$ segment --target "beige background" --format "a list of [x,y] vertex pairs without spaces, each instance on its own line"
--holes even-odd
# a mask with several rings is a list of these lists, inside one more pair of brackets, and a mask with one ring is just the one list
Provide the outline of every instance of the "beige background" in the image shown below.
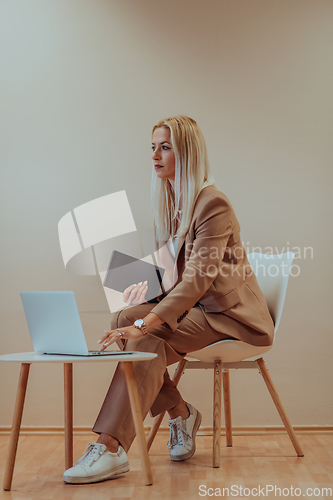
[[[75,207],[106,194],[126,189],[138,228],[150,225],[150,131],[155,122],[166,116],[184,113],[196,119],[204,132],[217,184],[229,197],[240,220],[245,247],[277,247],[278,252],[295,247],[313,247],[313,259],[309,251],[296,261],[301,273],[290,280],[286,304],[275,347],[265,358],[289,415],[294,425],[332,425],[332,284],[330,263],[332,248],[332,92],[333,2],[329,0],[134,0],[28,0],[2,0],[0,13],[1,61],[1,337],[0,354],[33,350],[19,296],[21,290],[74,290],[90,348],[109,324],[110,316],[99,278],[70,275],[64,270],[56,229],[60,218]],[[62,366],[35,366],[31,373],[23,425],[63,425]],[[232,404],[234,425],[275,425],[281,423],[258,372],[232,372]],[[114,370],[113,364],[75,367],[75,425],[92,426]],[[195,371],[186,373],[180,384],[185,398],[203,411],[203,425],[211,425],[212,373]],[[1,426],[10,425],[18,376],[18,365],[0,365]]]

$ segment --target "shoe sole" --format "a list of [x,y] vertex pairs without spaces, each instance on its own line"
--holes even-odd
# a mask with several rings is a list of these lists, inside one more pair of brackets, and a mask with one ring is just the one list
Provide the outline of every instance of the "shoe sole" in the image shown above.
[[174,456],[170,457],[172,462],[173,461],[178,461],[176,462],[184,461],[192,457],[194,454],[196,450],[196,445],[195,440],[196,438],[196,434],[200,426],[202,420],[202,416],[200,412],[198,411],[197,410],[197,415],[195,423],[193,429],[193,433],[192,437],[193,443],[193,448],[186,454],[179,456]]
[[123,464],[113,468],[111,472],[105,473],[101,473],[97,475],[93,476],[77,477],[69,477],[63,476],[63,482],[71,484],[88,484],[103,481],[109,479],[114,478],[129,471],[129,463]]

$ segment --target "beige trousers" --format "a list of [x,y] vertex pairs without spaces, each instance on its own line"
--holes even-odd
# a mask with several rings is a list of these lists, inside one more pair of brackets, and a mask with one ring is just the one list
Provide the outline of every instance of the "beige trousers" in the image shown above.
[[[152,330],[146,335],[134,340],[126,340],[124,350],[147,352],[153,352],[159,355],[152,360],[133,363],[143,418],[150,412],[153,417],[176,406],[180,402],[181,398],[179,391],[169,377],[167,366],[179,361],[188,352],[195,351],[215,342],[228,338],[233,338],[229,335],[215,331],[209,325],[199,307],[193,307],[181,322],[178,329],[173,332],[164,324]],[[135,433],[122,363],[119,363],[105,399],[93,428],[93,432],[110,434],[118,441],[127,452],[134,439]],[[132,325],[135,320],[146,316],[155,305],[149,303],[127,308],[115,314],[111,323],[111,329]],[[230,318],[221,315],[221,322],[226,317],[226,331],[230,331]],[[235,329],[246,327],[233,319]]]

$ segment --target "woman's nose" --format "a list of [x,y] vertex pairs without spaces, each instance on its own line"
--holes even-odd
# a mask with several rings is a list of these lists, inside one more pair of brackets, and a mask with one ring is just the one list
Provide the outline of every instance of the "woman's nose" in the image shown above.
[[158,159],[162,156],[161,155],[159,151],[159,149],[155,149],[155,151],[153,151],[152,156],[153,159]]

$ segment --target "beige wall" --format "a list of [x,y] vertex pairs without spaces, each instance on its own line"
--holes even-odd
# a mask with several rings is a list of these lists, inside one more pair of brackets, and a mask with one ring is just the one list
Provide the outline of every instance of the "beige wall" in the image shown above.
[[[106,1],[13,0],[2,2],[0,15],[1,57],[1,175],[1,354],[32,349],[19,294],[23,290],[74,290],[90,348],[111,320],[99,278],[74,276],[65,272],[58,243],[57,224],[62,216],[74,207],[109,193],[126,188],[138,228],[150,224],[150,129],[159,118],[182,113],[197,118],[207,140],[210,158],[218,186],[230,197],[241,224],[243,241],[247,247],[313,247],[313,257],[299,258],[300,274],[290,280],[285,308],[275,347],[265,358],[292,422],[297,425],[332,425],[332,309],[331,300],[332,204],[332,26],[333,4],[331,0],[120,0]],[[62,367],[35,366],[31,373],[23,425],[62,425]],[[258,373],[232,372],[233,424],[238,425],[273,425],[281,423]],[[112,365],[75,367],[75,425],[92,425],[113,372]],[[203,425],[211,425],[212,373],[187,372],[180,383],[185,398],[200,408],[204,415]],[[18,365],[0,365],[1,426],[10,425],[18,374]]]

